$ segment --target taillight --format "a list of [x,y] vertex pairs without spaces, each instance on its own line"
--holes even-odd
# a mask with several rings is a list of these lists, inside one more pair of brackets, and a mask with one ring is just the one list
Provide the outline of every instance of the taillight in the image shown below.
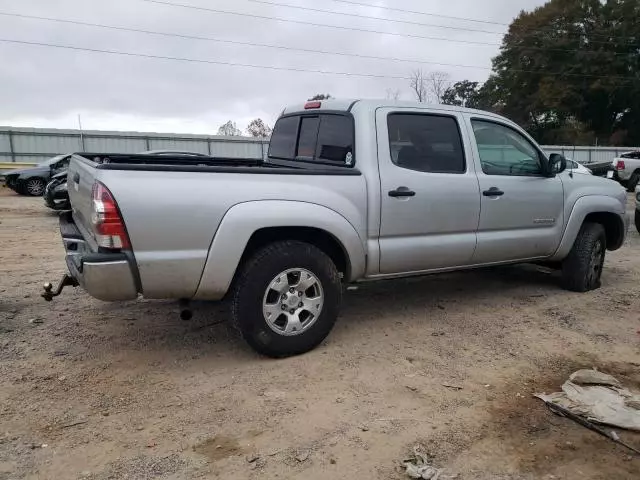
[[617,160],[616,162],[615,169],[618,170],[624,170],[625,168],[625,164],[624,160]]
[[319,101],[310,101],[305,104],[304,109],[317,109],[321,108],[321,102]]
[[123,220],[119,212],[116,201],[111,193],[106,186],[99,182],[93,184],[92,203],[92,218],[91,218],[96,240],[100,247],[111,249],[126,249],[130,248],[130,243]]

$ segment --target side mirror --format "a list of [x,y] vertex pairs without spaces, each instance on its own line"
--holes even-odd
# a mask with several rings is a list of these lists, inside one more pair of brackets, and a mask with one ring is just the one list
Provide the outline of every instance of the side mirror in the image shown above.
[[561,173],[566,170],[567,166],[567,161],[565,157],[560,154],[554,153],[549,156],[549,174],[553,175]]

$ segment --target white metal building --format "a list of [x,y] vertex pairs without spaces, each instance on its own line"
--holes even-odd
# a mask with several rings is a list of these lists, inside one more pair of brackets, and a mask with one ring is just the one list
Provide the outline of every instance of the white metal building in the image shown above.
[[[215,156],[241,158],[265,158],[268,147],[268,139],[259,139],[248,137],[238,137],[180,134],[104,131],[90,131],[4,127],[0,127],[0,163],[5,162],[38,163],[59,154],[77,152],[116,153],[137,153],[149,150],[167,150],[192,151]],[[629,147],[550,146],[542,146],[547,153],[562,153],[565,157],[587,165],[611,161],[619,154],[637,148]]]
[[259,158],[266,156],[268,139],[259,139],[244,137],[129,132],[93,131],[0,127],[0,162],[38,163],[59,154],[77,152],[124,153],[137,153],[149,150],[167,150],[190,151],[222,157]]

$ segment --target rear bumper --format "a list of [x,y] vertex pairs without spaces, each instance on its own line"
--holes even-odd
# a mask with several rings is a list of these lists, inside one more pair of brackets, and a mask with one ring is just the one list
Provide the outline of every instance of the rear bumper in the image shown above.
[[71,276],[76,279],[82,288],[90,295],[95,298],[106,301],[129,300],[137,298],[138,294],[135,278],[129,259],[125,253],[99,253],[91,252],[88,244],[83,237],[80,231],[73,221],[71,214],[60,215],[60,228],[66,255],[66,262]]
[[613,179],[624,185],[627,183],[631,176],[631,173],[623,170],[615,170],[614,168],[614,175]]
[[608,167],[607,173],[609,172],[613,172],[612,175],[611,179],[619,183],[624,186],[626,186],[627,181],[621,178],[620,175],[620,171],[616,170],[612,167]]

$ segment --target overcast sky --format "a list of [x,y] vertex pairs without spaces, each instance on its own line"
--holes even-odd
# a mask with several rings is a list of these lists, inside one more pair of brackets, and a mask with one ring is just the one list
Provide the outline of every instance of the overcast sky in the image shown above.
[[[338,29],[159,4],[141,0],[0,0],[0,12],[52,18],[232,41],[275,45],[294,48],[413,60],[405,62],[303,52],[130,32],[0,15],[0,38],[4,39],[151,55],[297,69],[375,75],[380,77],[312,73],[134,57],[0,42],[0,125],[67,128],[77,128],[80,113],[84,129],[127,130],[214,134],[222,123],[231,118],[243,129],[252,118],[260,117],[272,124],[285,104],[300,103],[319,91],[343,98],[384,98],[388,89],[400,91],[403,99],[412,99],[407,78],[415,68],[448,72],[452,80],[485,80],[506,26],[522,9],[529,10],[546,2],[535,0],[352,0],[376,6],[366,7],[330,0],[160,0],[165,2],[288,20],[348,27]],[[387,10],[378,6],[494,22],[482,23]],[[324,10],[328,13],[271,5],[275,3]],[[387,18],[436,25],[426,26],[389,22]],[[485,69],[426,64],[422,62],[477,66]],[[451,29],[443,26],[499,32],[495,34]],[[391,35],[353,30],[362,29],[396,33]],[[462,44],[453,40],[488,43],[493,45]],[[414,36],[441,37],[447,41],[419,38]],[[369,16],[377,19],[358,18],[342,14]]]

